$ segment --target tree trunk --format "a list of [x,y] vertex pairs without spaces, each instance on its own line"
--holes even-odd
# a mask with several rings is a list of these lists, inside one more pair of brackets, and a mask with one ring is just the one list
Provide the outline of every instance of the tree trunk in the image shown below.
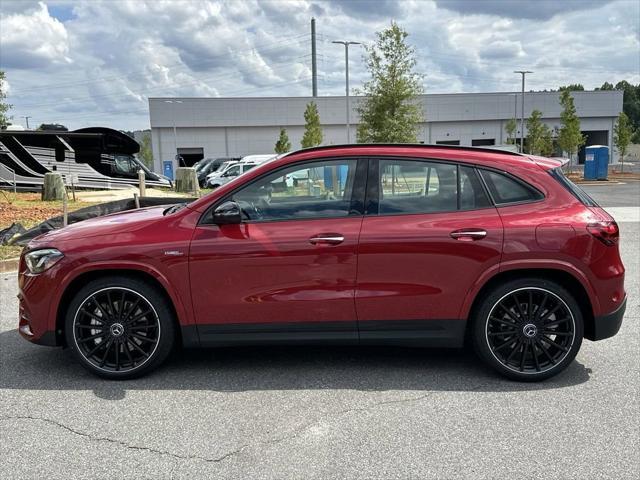
[[66,192],[62,176],[60,173],[49,172],[44,175],[44,180],[42,194],[42,200],[47,201],[62,200],[66,193]]
[[176,175],[175,186],[176,192],[182,192],[198,194],[199,190],[199,186],[196,173],[195,168],[191,167],[178,167],[176,170]]

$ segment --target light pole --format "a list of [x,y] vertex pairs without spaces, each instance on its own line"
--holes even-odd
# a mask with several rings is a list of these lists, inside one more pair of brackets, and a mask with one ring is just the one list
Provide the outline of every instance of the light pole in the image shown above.
[[360,45],[360,42],[344,41],[331,41],[335,44],[340,44],[344,45],[345,49],[345,67],[346,89],[346,123],[347,139],[347,143],[350,143],[350,114],[349,91],[349,58],[348,53],[349,49],[349,45]]
[[518,73],[522,75],[522,88],[521,93],[522,91],[521,107],[522,111],[521,112],[521,130],[520,149],[521,153],[524,153],[524,106],[525,84],[525,77],[527,73],[534,73],[531,71],[514,71],[514,73]]
[[29,119],[33,117],[30,116],[23,116],[24,120],[25,118],[26,124],[26,129],[29,130]]
[[[175,160],[179,162],[178,158],[177,145],[177,134],[176,125],[175,110],[173,107],[172,110],[173,130],[174,138]],[[182,104],[183,102],[179,100],[165,100],[164,103],[175,104]],[[180,167],[179,163],[178,163],[178,167]]]

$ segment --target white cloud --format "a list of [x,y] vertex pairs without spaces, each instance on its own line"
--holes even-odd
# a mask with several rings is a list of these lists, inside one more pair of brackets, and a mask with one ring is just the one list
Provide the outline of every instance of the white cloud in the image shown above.
[[4,68],[30,69],[46,67],[53,63],[68,63],[72,60],[68,57],[69,48],[67,31],[62,23],[49,15],[48,7],[40,1],[37,8],[29,8],[25,11],[12,13],[1,16],[0,43],[2,50],[2,64]]
[[[311,88],[309,22],[312,16],[317,17],[319,89],[321,95],[342,95],[344,91],[344,49],[330,41],[340,39],[370,42],[393,18],[410,33],[409,40],[416,48],[419,72],[425,74],[425,86],[428,92],[519,90],[519,78],[511,72],[522,67],[536,71],[527,80],[531,89],[555,88],[563,84],[580,82],[588,88],[623,79],[640,82],[637,50],[640,8],[637,1],[593,2],[541,2],[538,12],[517,2],[435,2],[423,0],[342,2],[333,0],[159,1],[150,0],[11,2],[0,0],[0,62],[11,84],[10,97],[14,118],[29,114],[35,123],[61,122],[72,128],[96,124],[130,129],[148,126],[147,101],[148,96],[309,95]],[[359,47],[352,47],[350,54],[351,85],[357,89],[367,77]]]

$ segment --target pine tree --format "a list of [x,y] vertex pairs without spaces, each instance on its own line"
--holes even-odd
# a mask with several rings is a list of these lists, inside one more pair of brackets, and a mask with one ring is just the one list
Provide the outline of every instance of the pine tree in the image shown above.
[[630,121],[627,115],[623,112],[621,112],[614,127],[614,131],[613,142],[620,156],[621,172],[624,170],[624,158],[627,152],[633,133]]
[[557,139],[560,149],[568,153],[570,169],[572,168],[573,156],[585,142],[585,138],[581,133],[579,117],[577,115],[573,98],[569,90],[565,90],[560,93],[560,103],[563,108],[561,115],[561,126]]
[[281,128],[279,138],[275,145],[274,151],[278,154],[288,153],[291,149],[291,144],[285,128]]
[[314,102],[310,102],[307,106],[304,113],[305,124],[305,128],[301,142],[302,148],[310,148],[321,144],[323,139],[323,132],[320,123],[320,119],[317,106]]
[[423,92],[421,76],[414,72],[416,63],[415,49],[406,43],[408,33],[393,21],[390,27],[378,33],[376,43],[371,46],[365,46],[365,60],[371,79],[364,83],[361,93],[364,97],[357,109],[360,116],[360,123],[357,130],[357,140],[361,143],[417,143],[418,124],[425,119],[418,97]]

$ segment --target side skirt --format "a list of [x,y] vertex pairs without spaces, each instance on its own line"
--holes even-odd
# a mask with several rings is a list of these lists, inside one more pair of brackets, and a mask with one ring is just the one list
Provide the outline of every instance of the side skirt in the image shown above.
[[389,345],[452,348],[459,348],[463,345],[466,322],[462,320],[411,320],[350,322],[298,322],[276,323],[220,324],[193,325],[181,327],[183,343],[186,348],[231,346],[236,345],[298,345],[302,344],[357,345]]

